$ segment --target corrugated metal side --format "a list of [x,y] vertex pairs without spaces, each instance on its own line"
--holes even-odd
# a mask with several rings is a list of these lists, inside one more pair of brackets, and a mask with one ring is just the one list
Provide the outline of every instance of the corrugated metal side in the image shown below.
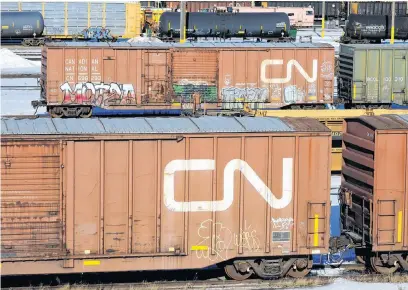
[[408,63],[406,59],[408,55],[408,49],[402,45],[380,47],[379,45],[373,47],[365,46],[349,46],[341,45],[339,59],[339,77],[340,81],[339,90],[339,97],[347,100],[351,100],[355,103],[395,103],[403,106],[408,99]]
[[202,101],[209,102],[218,102],[217,81],[218,77],[217,73],[218,67],[218,51],[191,50],[179,51],[175,50],[172,54],[172,88],[176,94],[180,97],[182,102],[191,102],[194,94],[199,94]]
[[342,194],[341,209],[342,231],[350,231],[361,237],[366,243],[372,243],[371,226],[372,221],[375,214],[372,215],[371,208],[371,203],[374,202],[374,172],[375,166],[374,159],[375,143],[374,139],[375,131],[374,129],[358,119],[345,119],[342,139],[343,146],[342,153],[343,164],[341,173],[342,177],[341,189],[343,193],[351,193],[350,200],[346,199],[347,194]]
[[[242,107],[241,101],[255,103],[251,106],[266,107],[280,107],[288,105],[296,105],[296,103],[329,103],[333,101],[334,80],[334,47],[327,48],[310,46],[309,48],[288,46],[288,47],[277,47],[269,48],[224,50],[220,51],[219,66],[220,100],[225,103],[225,108]],[[302,66],[303,71],[297,69]],[[298,68],[293,68],[295,63]]]
[[40,257],[58,256],[62,254],[62,215],[61,210],[60,147],[59,142],[50,141],[45,143],[33,143],[28,142],[12,143],[2,142],[1,151],[1,210],[2,214],[1,221],[1,258],[18,258],[31,256]]

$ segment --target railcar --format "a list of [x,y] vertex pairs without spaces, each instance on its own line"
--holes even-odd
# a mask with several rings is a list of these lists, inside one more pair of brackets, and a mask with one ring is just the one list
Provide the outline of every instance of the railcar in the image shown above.
[[309,273],[313,265],[312,254],[328,254],[330,207],[330,157],[331,137],[330,130],[315,119],[295,118],[206,117],[195,118],[123,118],[57,119],[47,118],[27,119],[2,117],[1,122],[1,203],[2,207],[1,230],[1,264],[2,276],[15,275],[186,269],[198,269],[216,265],[224,269],[228,277],[239,281],[254,276],[266,279],[285,277],[303,277]]

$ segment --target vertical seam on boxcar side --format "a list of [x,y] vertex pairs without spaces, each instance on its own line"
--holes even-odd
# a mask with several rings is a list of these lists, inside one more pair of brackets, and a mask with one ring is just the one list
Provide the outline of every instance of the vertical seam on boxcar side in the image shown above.
[[128,247],[127,251],[130,255],[133,251],[132,252],[133,235],[133,163],[134,165],[133,158],[133,141],[129,139],[128,146],[128,199]]
[[105,195],[104,197],[105,191],[105,179],[104,181],[105,173],[105,141],[103,140],[101,141],[100,142],[100,208],[99,215],[100,219],[99,222],[100,226],[99,237],[99,254],[102,255],[104,254],[104,211]]
[[[215,226],[216,220],[216,212],[212,210],[212,221],[210,247],[211,251],[211,255],[215,255],[215,244],[216,230]],[[212,170],[212,185],[213,183],[212,190],[212,199],[213,201],[217,199],[217,171],[217,167],[216,170]],[[216,167],[218,163],[218,149],[218,137],[213,137],[213,158],[216,162]]]
[[156,188],[156,194],[157,198],[156,207],[156,253],[160,253],[161,227],[161,197],[162,193],[161,189],[162,181],[161,175],[162,149],[162,140],[158,140],[157,143],[157,155],[156,153],[157,159],[157,163],[156,178],[155,182]]
[[[271,249],[271,243],[270,245],[271,237],[271,208],[268,203],[265,203],[266,211],[266,228],[265,247],[265,251],[266,253],[270,253]],[[273,149],[273,138],[272,136],[268,136],[268,144],[267,165],[267,186],[272,189],[272,162],[273,154],[271,154],[271,153]]]
[[[188,230],[189,222],[189,211],[185,211],[183,214],[184,220],[184,242],[183,240],[184,245],[182,245],[182,253],[186,253],[188,250],[188,242],[189,228]],[[190,196],[189,179],[190,177],[189,170],[186,170],[184,175],[185,179],[184,199],[188,202],[190,201]],[[190,160],[190,137],[187,137],[185,142],[185,146],[184,151],[186,154],[185,158],[186,160]]]
[[[299,169],[299,159],[300,161],[299,152],[300,152],[299,145],[299,136],[295,136],[295,145],[293,149],[294,157],[294,163],[295,163],[292,183],[293,189],[293,193],[296,197],[295,199],[293,196],[293,219],[296,220],[299,218],[298,205],[299,201],[298,186],[299,179],[298,175]],[[292,240],[292,251],[298,251],[297,230],[297,223],[296,221],[293,225]],[[307,239],[306,242],[306,248],[308,244],[308,243]],[[309,216],[307,216],[306,219],[307,221]],[[308,214],[308,210],[305,212]],[[305,238],[308,239],[308,236]],[[308,230],[305,231],[308,232]]]
[[[241,254],[243,253],[243,236],[242,232],[244,220],[244,180],[242,172],[241,172],[239,176],[240,180],[240,184],[239,203],[239,230],[238,253]],[[245,142],[247,137],[241,137],[240,139],[241,146],[240,159],[246,161],[245,156]],[[226,182],[225,179],[224,182]]]

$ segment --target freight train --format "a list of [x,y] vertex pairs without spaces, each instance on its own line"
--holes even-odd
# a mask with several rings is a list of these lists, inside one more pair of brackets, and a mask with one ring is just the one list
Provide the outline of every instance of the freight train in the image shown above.
[[[286,13],[280,12],[256,13],[215,13],[195,12],[186,14],[186,25],[185,29],[187,38],[221,38],[223,39],[236,37],[266,39],[269,41],[295,41],[289,37],[290,23],[289,17]],[[163,40],[171,40],[180,38],[180,13],[176,12],[164,12],[160,18],[159,31],[158,36]]]
[[194,118],[100,118],[67,120],[47,118],[28,119],[1,117],[2,172],[1,195],[2,205],[1,234],[2,276],[17,275],[196,269],[215,265],[225,270],[226,277],[242,281],[254,276],[267,279],[287,276],[297,278],[306,276],[313,266],[312,255],[321,254],[330,256],[354,247],[359,257],[378,273],[392,273],[400,269],[408,270],[406,190],[408,115],[363,117],[346,120],[343,127],[343,161],[340,202],[342,227],[341,236],[329,236],[331,131],[317,120],[306,118],[199,117]]
[[[391,16],[383,15],[384,16],[376,15],[363,15],[351,14],[346,22],[344,29],[344,34],[341,38],[341,43],[354,43],[359,44],[380,43],[384,40],[391,39]],[[408,40],[408,16],[397,16],[395,19],[395,27],[394,40]]]

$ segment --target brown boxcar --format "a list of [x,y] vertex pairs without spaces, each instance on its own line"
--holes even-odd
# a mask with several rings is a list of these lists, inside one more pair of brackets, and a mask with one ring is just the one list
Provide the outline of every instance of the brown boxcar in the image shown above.
[[198,268],[214,265],[225,267],[228,276],[237,279],[247,279],[253,272],[260,277],[303,276],[311,270],[311,254],[328,252],[330,204],[329,200],[331,135],[329,130],[317,120],[302,118],[264,118],[203,117],[195,118],[54,119],[50,118],[24,119],[3,118],[1,141],[1,200],[2,210],[1,221],[2,275],[27,274]]
[[408,206],[407,189],[407,173],[408,165],[407,161],[408,131],[408,115],[385,115],[381,116],[367,116],[356,118],[345,119],[343,131],[343,145],[342,156],[343,162],[340,200],[342,232],[351,239],[361,260],[369,259],[374,270],[381,273],[391,273],[401,267],[408,271],[407,256],[408,252],[408,229],[407,210]]
[[289,43],[270,44],[266,43],[196,43],[181,44],[159,43],[148,44],[144,43],[93,44],[85,43],[51,43],[43,47],[41,90],[45,102],[53,116],[74,116],[91,114],[90,107],[98,107],[106,109],[137,110],[145,112],[178,113],[183,109],[189,110],[193,108],[218,109],[242,109],[244,102],[253,108],[278,108],[285,107],[322,106],[326,103],[333,103],[335,47],[327,44]]

